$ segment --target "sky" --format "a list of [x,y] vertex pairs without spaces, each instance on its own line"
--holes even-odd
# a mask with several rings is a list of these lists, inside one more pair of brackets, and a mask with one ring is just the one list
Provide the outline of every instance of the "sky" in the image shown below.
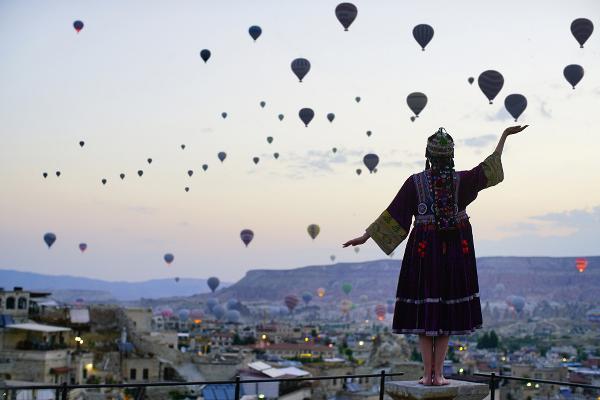
[[[477,256],[587,256],[600,254],[600,161],[599,157],[600,39],[595,31],[582,49],[570,33],[571,20],[584,16],[600,27],[600,4],[596,1],[547,2],[543,0],[491,2],[461,1],[445,2],[355,1],[359,15],[346,33],[333,14],[338,2],[326,0],[288,1],[53,1],[5,0],[0,2],[0,188],[0,268],[118,280],[142,280],[164,277],[219,277],[224,281],[235,281],[254,268],[289,268],[330,263],[331,254],[339,261],[362,261],[386,257],[371,240],[356,253],[340,244],[360,234],[387,206],[407,177],[423,169],[426,138],[442,126],[456,139],[456,169],[471,169],[492,152],[504,128],[518,123],[531,125],[525,131],[508,139],[503,156],[505,181],[483,192],[469,208]],[[478,75],[488,69],[500,70],[506,82],[491,106],[477,85]],[[511,93],[525,94],[529,105],[516,123],[504,108],[504,98]],[[416,91],[426,93],[429,102],[413,123],[405,96]],[[411,35],[414,25],[431,24],[436,34],[423,52]],[[586,74],[574,91],[562,76],[567,64],[582,64]],[[311,60],[311,70],[301,84],[291,71],[290,62],[299,56]],[[377,174],[368,174],[361,158],[374,151],[381,159]],[[303,106],[315,109],[315,118],[306,128],[297,116]],[[246,249],[238,233],[248,227],[256,236]],[[49,250],[42,240],[44,232],[55,232],[58,240]],[[305,228],[314,222],[322,227],[319,236],[312,241]],[[250,25],[260,25],[263,33],[255,43],[247,33]],[[204,47],[213,55],[205,64],[198,55]],[[170,267],[161,258],[168,251],[176,256]],[[82,20],[86,26],[78,35],[71,24]],[[224,163],[216,159],[219,150],[228,153]],[[405,246],[400,245],[393,256],[400,260]],[[82,255],[77,246],[82,241],[89,245]],[[332,124],[325,117],[330,111],[337,115]]]

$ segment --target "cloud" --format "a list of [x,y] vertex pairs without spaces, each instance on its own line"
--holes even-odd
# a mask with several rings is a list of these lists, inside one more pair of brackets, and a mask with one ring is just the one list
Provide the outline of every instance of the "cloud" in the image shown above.
[[552,111],[549,107],[548,109],[547,103],[546,101],[542,101],[540,105],[540,110],[541,114],[545,117],[550,118],[552,117]]
[[512,121],[514,120],[510,114],[506,111],[504,107],[502,107],[494,114],[487,114],[485,118],[489,121]]
[[493,134],[488,134],[484,135],[468,138],[461,140],[461,143],[467,146],[472,147],[484,147],[495,141],[497,138],[497,136]]
[[495,240],[482,240],[480,247],[486,255],[493,255],[503,254],[505,249],[510,248],[513,255],[545,255],[549,256],[582,255],[596,255],[600,253],[600,248],[597,243],[597,239],[600,235],[600,205],[589,209],[579,209],[543,214],[530,217],[519,223],[500,227],[500,230],[512,233],[507,237]]

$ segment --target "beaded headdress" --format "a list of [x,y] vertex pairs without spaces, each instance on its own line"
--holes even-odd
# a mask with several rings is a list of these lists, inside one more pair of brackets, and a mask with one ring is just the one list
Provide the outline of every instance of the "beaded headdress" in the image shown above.
[[452,158],[454,155],[454,142],[452,138],[446,131],[443,127],[440,127],[436,133],[428,138],[427,145],[426,154],[428,158],[435,157],[448,157]]

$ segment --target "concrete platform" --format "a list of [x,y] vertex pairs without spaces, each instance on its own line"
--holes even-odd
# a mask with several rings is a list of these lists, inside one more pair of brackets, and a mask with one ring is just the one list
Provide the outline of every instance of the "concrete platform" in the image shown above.
[[449,379],[450,384],[443,386],[425,386],[415,381],[391,381],[385,383],[385,393],[395,400],[419,400],[423,399],[446,400],[481,400],[489,395],[489,387],[485,384],[453,380]]

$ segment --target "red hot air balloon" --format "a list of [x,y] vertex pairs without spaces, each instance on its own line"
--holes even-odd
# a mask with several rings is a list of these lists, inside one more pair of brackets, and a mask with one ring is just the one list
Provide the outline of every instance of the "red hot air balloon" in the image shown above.
[[292,313],[295,307],[298,305],[299,301],[298,297],[292,294],[290,295],[285,296],[284,301],[285,304],[288,309],[289,309],[290,313]]
[[382,304],[378,304],[375,308],[375,313],[379,321],[383,321],[385,319],[386,311],[386,307]]
[[587,267],[588,263],[587,259],[583,258],[577,258],[576,261],[576,267],[577,269],[580,273],[585,271]]

